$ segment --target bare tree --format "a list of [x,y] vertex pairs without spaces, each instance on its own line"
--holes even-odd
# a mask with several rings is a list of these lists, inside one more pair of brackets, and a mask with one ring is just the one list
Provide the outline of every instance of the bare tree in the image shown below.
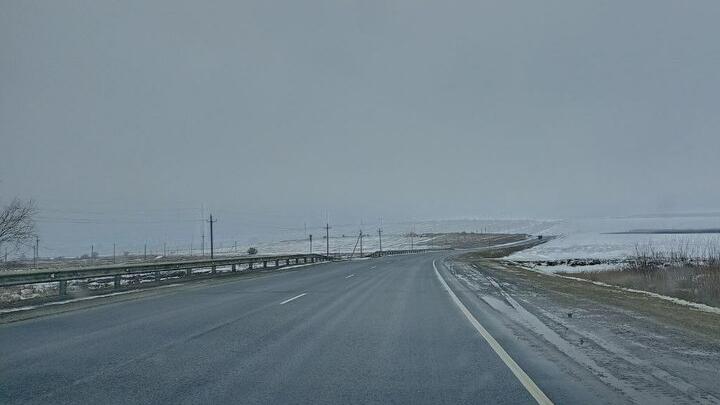
[[0,210],[0,245],[11,245],[17,248],[19,246],[27,243],[36,236],[34,216],[37,212],[36,204],[31,200],[23,201],[16,198],[9,204]]

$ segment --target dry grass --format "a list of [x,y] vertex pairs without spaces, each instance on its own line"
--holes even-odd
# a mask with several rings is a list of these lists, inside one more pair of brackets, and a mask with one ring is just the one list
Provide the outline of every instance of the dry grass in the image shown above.
[[574,276],[624,287],[647,291],[714,306],[720,306],[720,247],[716,242],[700,248],[692,247],[688,242],[681,242],[669,252],[656,251],[651,245],[637,246],[635,254],[623,268],[616,270],[573,273]]
[[471,248],[484,247],[521,241],[527,239],[529,235],[521,234],[504,234],[486,233],[464,232],[456,232],[454,233],[428,233],[419,236],[430,238],[425,244],[437,246],[445,246],[455,248]]
[[495,247],[491,246],[471,253],[467,257],[478,259],[479,258],[492,258],[494,259],[506,257],[516,252],[531,248],[532,247],[544,243],[550,239],[545,238],[543,239],[535,239],[529,240],[525,243],[508,246],[503,246]]

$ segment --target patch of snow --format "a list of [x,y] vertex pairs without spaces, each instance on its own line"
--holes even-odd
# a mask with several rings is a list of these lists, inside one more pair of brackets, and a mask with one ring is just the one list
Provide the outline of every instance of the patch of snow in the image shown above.
[[[123,295],[142,291],[146,291],[138,289],[139,290],[130,290],[99,295],[88,296],[60,301],[55,301],[41,304],[5,309],[0,309],[0,314],[5,314],[10,313],[21,312],[44,307],[54,306],[77,302],[85,301],[119,295]],[[159,288],[166,288],[176,286],[181,284],[170,284],[158,287]]]
[[560,221],[544,231],[547,235],[561,235],[546,243],[512,254],[509,260],[530,260],[535,261],[573,259],[623,259],[633,255],[636,247],[650,245],[657,251],[669,251],[681,244],[688,244],[691,249],[701,250],[710,244],[720,245],[720,236],[716,234],[614,234],[611,232],[621,232],[637,229],[697,229],[720,228],[720,215],[696,217],[692,216],[681,216],[577,219]]
[[615,270],[621,267],[623,264],[615,263],[605,263],[581,266],[575,266],[563,264],[552,266],[548,266],[530,262],[531,263],[516,262],[521,266],[528,269],[545,273],[576,273],[590,271],[598,271]]

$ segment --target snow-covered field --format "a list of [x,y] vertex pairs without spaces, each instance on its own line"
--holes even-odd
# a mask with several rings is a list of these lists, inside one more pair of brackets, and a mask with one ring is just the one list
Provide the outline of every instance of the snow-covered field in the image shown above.
[[[451,232],[525,233],[536,235],[556,235],[557,237],[549,242],[511,255],[509,259],[533,261],[574,259],[623,259],[633,255],[637,246],[652,245],[653,249],[663,251],[675,249],[681,244],[700,250],[710,244],[720,244],[720,234],[614,234],[612,233],[643,229],[672,229],[676,230],[720,228],[720,214],[630,217],[616,218],[591,218],[556,220],[484,219],[423,221],[413,224],[416,233]],[[309,252],[310,247],[307,239],[290,240],[256,243],[259,254],[302,253]],[[405,235],[410,226],[406,224],[394,229],[388,226],[383,234],[383,249],[410,249],[410,239]],[[337,229],[330,239],[330,252],[351,252],[357,241],[357,230],[348,230],[344,238],[336,234],[341,232]],[[379,249],[377,233],[368,233],[363,240],[363,250],[368,253]],[[313,252],[325,253],[325,240],[321,237],[313,239]],[[426,247],[433,244],[427,238],[415,237],[415,245]]]
[[[310,243],[307,239],[300,240],[290,240],[271,242],[257,243],[259,254],[277,254],[300,253],[306,253],[310,252]],[[358,235],[347,235],[344,237],[339,236],[335,237],[331,236],[329,245],[331,254],[336,252],[349,253],[356,249],[356,254],[359,253],[360,246],[358,242]],[[411,248],[411,242],[410,238],[402,235],[392,234],[382,234],[382,246],[384,250],[407,249]],[[373,252],[379,249],[379,239],[377,233],[363,236],[363,253]],[[314,238],[312,248],[313,253],[325,254],[326,249],[326,240],[323,238]],[[412,243],[417,244],[428,239],[416,237]]]
[[[555,221],[512,219],[464,219],[462,220],[447,220],[419,221],[412,223],[386,224],[382,236],[382,246],[384,250],[405,249],[410,249],[413,242],[416,248],[426,248],[433,247],[431,238],[419,236],[412,241],[407,235],[413,229],[416,234],[455,232],[519,233],[538,234],[557,222]],[[310,251],[309,239],[296,237],[284,240],[259,242],[253,244],[258,250],[258,254],[273,254],[306,253]],[[337,226],[331,229],[330,252],[350,253],[356,246],[358,239],[359,227],[351,226]],[[364,226],[363,253],[371,252],[379,250],[379,240],[376,227]],[[314,236],[312,249],[313,253],[326,253],[326,243],[323,232],[319,235]],[[233,254],[233,248],[217,249],[222,253]],[[245,252],[248,246],[238,246],[238,252]],[[359,244],[356,249],[359,250]]]
[[[595,218],[551,220],[505,219],[469,219],[431,220],[383,224],[382,249],[409,249],[412,245],[407,233],[413,231],[417,234],[460,232],[497,233],[524,233],[534,235],[554,235],[558,237],[546,243],[511,255],[509,259],[521,261],[538,261],[580,259],[621,260],[633,254],[637,246],[651,245],[657,251],[668,251],[686,243],[690,248],[701,249],[710,244],[720,245],[720,234],[612,234],[612,232],[624,232],[641,229],[697,229],[720,228],[720,213],[699,215],[695,214],[613,218]],[[303,231],[283,231],[250,241],[236,242],[244,238],[215,240],[215,254],[233,255],[242,254],[250,247],[255,247],[260,255],[275,254],[310,253],[310,243]],[[366,236],[363,240],[363,253],[379,250],[377,230],[378,224],[366,225],[331,225],[330,254],[358,252],[357,237],[361,226]],[[177,241],[167,243],[168,255],[191,255],[199,257],[200,251],[197,241],[193,251],[189,249],[192,244]],[[309,232],[314,234],[312,253],[325,253],[324,229],[315,227]],[[148,243],[148,256],[154,257],[164,250],[164,243]],[[419,236],[413,240],[416,248],[434,247],[430,238]],[[143,255],[143,246],[128,249],[132,254],[139,257]],[[113,249],[106,246],[101,251],[105,258]],[[603,263],[598,269],[613,267]],[[206,242],[205,251],[210,252]],[[586,270],[592,266],[581,266]]]
[[633,255],[637,246],[651,246],[656,251],[668,251],[676,249],[682,245],[690,249],[690,254],[700,254],[709,244],[720,244],[720,235],[716,234],[613,234],[611,233],[642,229],[670,229],[674,230],[720,228],[720,214],[701,216],[688,215],[645,217],[575,219],[559,221],[541,232],[550,235],[560,235],[555,240],[514,254],[508,258],[513,260],[534,261],[576,259],[623,259]]

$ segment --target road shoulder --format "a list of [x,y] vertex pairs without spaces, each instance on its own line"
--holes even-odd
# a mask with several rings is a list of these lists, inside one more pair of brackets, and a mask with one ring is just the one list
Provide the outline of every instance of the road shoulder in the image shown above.
[[455,288],[462,290],[466,298],[479,301],[497,326],[512,331],[508,339],[523,340],[542,348],[542,354],[554,362],[573,362],[573,366],[563,365],[566,369],[584,370],[631,402],[682,403],[717,403],[720,396],[717,385],[718,371],[720,367],[720,349],[717,345],[720,325],[720,315],[701,311],[657,298],[527,270],[470,254],[447,260],[447,270],[457,281]]

